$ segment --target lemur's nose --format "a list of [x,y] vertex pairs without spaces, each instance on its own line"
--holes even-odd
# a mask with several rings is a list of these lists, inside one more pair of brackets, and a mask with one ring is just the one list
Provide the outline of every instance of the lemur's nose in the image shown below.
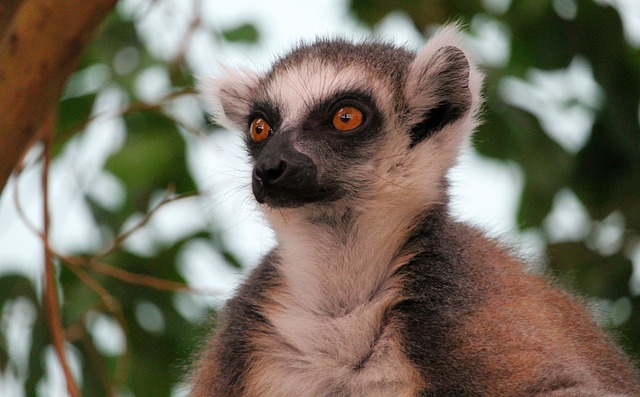
[[281,131],[268,139],[257,155],[252,175],[252,190],[258,203],[265,203],[273,207],[293,207],[302,205],[308,202],[315,202],[326,196],[330,190],[319,184],[317,167],[310,158],[295,147],[292,140],[292,134],[285,131]]
[[256,178],[263,187],[278,185],[276,184],[283,179],[282,177],[287,169],[287,165],[286,161],[282,159],[278,161],[270,161],[264,162],[257,164],[254,170],[254,178]]

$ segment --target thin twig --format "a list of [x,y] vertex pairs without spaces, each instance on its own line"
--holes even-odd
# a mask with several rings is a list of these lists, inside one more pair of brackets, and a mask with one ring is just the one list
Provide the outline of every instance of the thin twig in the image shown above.
[[101,285],[77,264],[72,262],[67,262],[69,270],[73,272],[81,281],[97,294],[105,307],[105,309],[118,317],[123,312],[119,301],[108,292],[108,290]]
[[[103,286],[77,264],[60,259],[67,264],[68,269],[74,273],[80,280],[98,295],[105,309],[113,315],[125,334],[128,335],[128,324],[121,304],[119,300],[109,293],[107,289]],[[123,384],[126,382],[129,365],[129,340],[125,336],[125,350],[120,359],[116,363],[115,373],[114,378],[116,383]],[[58,255],[52,252],[52,256],[58,256]]]
[[108,368],[104,359],[93,343],[91,335],[85,331],[81,336],[78,342],[84,347],[85,355],[95,368],[98,375],[98,379],[102,386],[106,392],[107,397],[115,397],[119,395],[115,392],[116,385],[112,383],[108,375]]
[[80,397],[81,393],[74,379],[66,357],[64,346],[64,329],[62,324],[59,304],[57,294],[57,285],[54,266],[53,259],[49,254],[49,221],[48,198],[48,176],[50,167],[53,126],[55,125],[55,107],[49,113],[42,126],[42,138],[44,145],[44,161],[42,173],[43,217],[43,247],[45,274],[44,291],[44,303],[47,313],[48,322],[51,333],[52,342],[57,354],[63,370],[67,385],[67,390],[72,397]]
[[94,271],[120,280],[132,284],[140,285],[159,290],[175,292],[180,292],[195,293],[205,295],[219,295],[218,291],[194,288],[185,283],[181,282],[163,279],[149,275],[130,272],[108,264],[100,262],[91,257],[64,256],[57,254],[61,261],[77,266],[82,266]]
[[155,102],[146,102],[140,101],[131,103],[115,112],[108,110],[92,115],[78,122],[60,133],[56,134],[56,141],[64,141],[83,130],[92,122],[97,119],[109,116],[114,117],[122,117],[131,114],[145,111],[156,112],[174,120],[177,123],[183,126],[186,130],[195,135],[199,135],[201,131],[197,130],[190,126],[186,126],[180,121],[176,119],[162,110],[162,106],[174,99],[184,96],[190,95],[194,95],[198,92],[193,88],[186,88],[174,91],[167,94]]
[[160,208],[169,203],[190,197],[194,197],[198,195],[198,193],[188,193],[179,195],[175,195],[174,192],[175,188],[173,186],[169,186],[164,196],[158,204],[145,214],[145,215],[137,224],[115,237],[110,244],[93,256],[97,258],[104,257],[122,245],[122,243],[134,233],[146,225]]
[[205,295],[220,295],[219,291],[206,289],[194,288],[184,283],[168,280],[146,275],[130,272],[98,261],[95,259],[105,256],[121,246],[122,243],[132,234],[144,226],[151,218],[157,209],[166,204],[183,198],[196,195],[194,194],[166,197],[139,222],[129,230],[116,237],[113,242],[99,253],[88,257],[67,256],[53,250],[48,243],[48,238],[35,227],[28,218],[20,203],[17,182],[14,188],[14,201],[18,215],[29,229],[35,234],[39,236],[43,241],[47,240],[47,249],[51,258],[56,257],[64,264],[69,264],[77,266],[87,267],[94,271],[132,284],[141,285],[165,291],[195,293]]
[[110,378],[108,369],[104,359],[97,350],[90,334],[86,326],[89,310],[86,310],[71,324],[67,327],[66,334],[68,340],[83,346],[84,354],[88,361],[92,361],[92,366],[96,368],[97,378],[105,391],[108,397],[116,397],[115,390],[116,384]]
[[[176,196],[167,196],[157,205],[137,224],[127,231],[115,238],[113,242],[99,253],[88,257],[67,256],[53,250],[47,243],[47,249],[51,257],[57,258],[64,264],[70,264],[78,266],[87,267],[97,272],[129,283],[167,291],[178,292],[185,292],[206,295],[219,295],[221,292],[207,289],[196,289],[184,283],[167,280],[151,276],[126,271],[111,265],[106,264],[98,261],[96,259],[104,256],[116,249],[133,233],[143,227],[160,207],[168,203],[184,198],[197,195],[195,193]],[[14,189],[14,201],[18,215],[29,229],[43,240],[49,240],[35,226],[28,218],[21,205],[19,195],[17,180]]]

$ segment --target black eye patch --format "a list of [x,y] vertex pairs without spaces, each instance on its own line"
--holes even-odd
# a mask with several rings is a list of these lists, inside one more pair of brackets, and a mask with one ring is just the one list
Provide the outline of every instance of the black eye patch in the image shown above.
[[246,123],[247,129],[251,124],[251,123],[256,117],[260,117],[265,119],[269,123],[273,129],[277,129],[282,123],[282,118],[280,113],[279,106],[275,106],[260,102],[255,102],[251,108],[251,110],[246,118]]
[[[380,114],[371,96],[365,92],[355,91],[346,91],[319,102],[312,106],[302,125],[302,129],[306,131],[330,132],[337,132],[333,124],[334,118],[336,114],[341,108],[348,107],[354,107],[362,112],[363,118],[362,124],[353,131],[370,131],[372,128],[377,131],[381,120]],[[357,133],[349,137],[349,139],[357,139]]]
[[244,134],[246,145],[250,155],[255,158],[262,147],[266,144],[266,140],[259,142],[254,141],[250,137],[250,127],[254,119],[261,118],[265,120],[271,128],[274,133],[278,130],[282,123],[282,117],[278,106],[272,106],[265,103],[255,102],[245,119],[245,129]]

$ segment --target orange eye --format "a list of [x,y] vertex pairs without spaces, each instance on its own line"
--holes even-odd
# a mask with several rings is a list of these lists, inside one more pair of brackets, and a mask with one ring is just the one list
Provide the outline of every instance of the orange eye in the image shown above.
[[271,128],[267,121],[262,118],[255,118],[252,122],[250,128],[250,135],[252,140],[256,142],[260,142],[265,140],[270,134]]
[[350,131],[356,128],[362,124],[363,120],[363,116],[362,112],[358,109],[354,107],[350,106],[346,106],[339,109],[335,114],[333,118],[333,125],[337,130],[342,131]]

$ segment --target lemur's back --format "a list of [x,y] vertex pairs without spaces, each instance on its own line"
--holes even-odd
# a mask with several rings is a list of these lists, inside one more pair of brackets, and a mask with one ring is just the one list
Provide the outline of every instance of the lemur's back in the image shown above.
[[[414,277],[407,287],[416,292],[418,303],[409,304],[405,318],[410,319],[403,335],[406,346],[420,346],[421,350],[408,349],[408,356],[422,368],[426,377],[441,389],[429,395],[532,396],[569,396],[640,395],[637,374],[619,349],[602,333],[584,308],[569,295],[555,288],[542,277],[525,273],[522,264],[495,243],[466,225],[448,221],[442,235],[436,236],[432,228],[425,233],[435,242],[435,247],[428,243],[421,260],[408,267],[424,277]],[[427,314],[433,306],[433,295],[442,299],[442,310]],[[435,273],[443,276],[433,276],[435,266],[441,268]]]
[[460,47],[460,34],[455,26],[439,31],[418,55],[386,43],[353,43],[342,40],[322,40],[296,49],[263,75],[227,69],[225,77],[203,81],[205,95],[220,124],[242,131],[253,166],[250,186],[276,235],[278,246],[266,256],[227,305],[215,332],[199,359],[192,378],[192,396],[276,397],[295,396],[564,396],[640,396],[640,384],[631,364],[604,335],[577,302],[541,278],[523,273],[522,264],[475,229],[453,221],[448,214],[447,174],[477,122],[482,75]]

